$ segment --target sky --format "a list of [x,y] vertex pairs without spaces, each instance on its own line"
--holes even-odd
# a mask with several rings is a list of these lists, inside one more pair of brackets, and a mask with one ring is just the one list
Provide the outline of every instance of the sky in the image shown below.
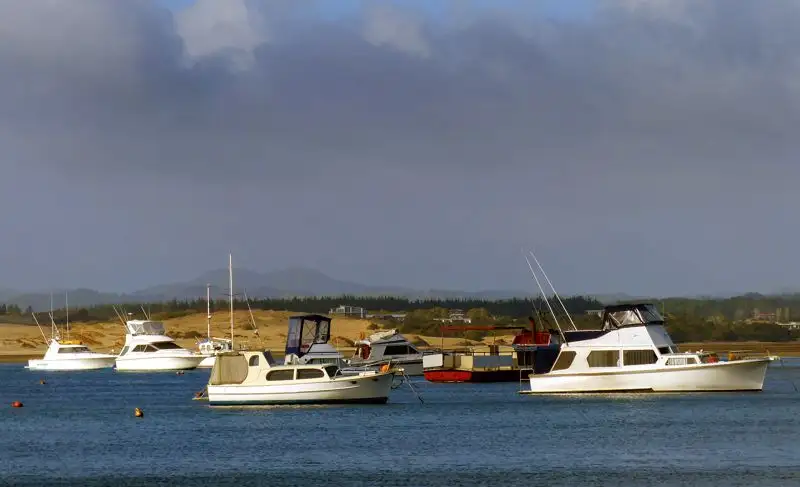
[[19,289],[88,288],[119,292],[192,278],[207,270],[225,267],[231,251],[235,266],[264,271],[295,266],[315,268],[343,281],[427,288],[536,290],[521,251],[533,248],[560,294],[613,293],[672,295],[800,289],[796,250],[800,233],[793,217],[800,177],[800,3],[795,1],[679,0],[105,0],[0,1],[0,204],[3,235],[0,286]]

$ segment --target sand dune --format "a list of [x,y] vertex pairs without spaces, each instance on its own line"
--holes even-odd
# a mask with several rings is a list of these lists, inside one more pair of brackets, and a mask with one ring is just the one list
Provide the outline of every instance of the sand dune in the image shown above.
[[[254,331],[248,311],[237,311],[234,315],[234,341],[239,344],[282,352],[285,346],[287,326],[289,317],[298,313],[283,311],[267,311],[253,310],[253,317],[258,333]],[[99,323],[71,323],[71,338],[81,340],[95,351],[116,353],[121,349],[124,342],[125,329],[119,321]],[[42,336],[37,326],[9,324],[0,324],[0,355],[27,354],[34,354],[38,351],[43,352],[47,349]],[[167,332],[179,345],[195,350],[197,342],[205,336],[207,331],[205,314],[200,313],[182,317],[164,320]],[[369,320],[333,317],[331,343],[338,348],[349,349],[353,347],[353,341],[375,332],[367,328],[373,323]],[[221,313],[212,317],[212,336],[224,338],[230,337],[229,314]],[[440,346],[442,342],[441,338],[409,335],[411,341],[422,344],[427,343],[433,346]],[[445,347],[456,347],[465,340],[458,338],[445,338],[444,343]],[[44,331],[49,334],[49,326]]]

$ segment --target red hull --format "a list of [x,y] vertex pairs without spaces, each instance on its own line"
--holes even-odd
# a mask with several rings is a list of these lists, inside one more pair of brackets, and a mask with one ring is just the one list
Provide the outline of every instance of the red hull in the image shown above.
[[478,371],[456,370],[440,370],[428,370],[424,371],[424,376],[427,381],[434,382],[458,383],[469,382],[515,382],[520,380],[520,370],[514,370]]

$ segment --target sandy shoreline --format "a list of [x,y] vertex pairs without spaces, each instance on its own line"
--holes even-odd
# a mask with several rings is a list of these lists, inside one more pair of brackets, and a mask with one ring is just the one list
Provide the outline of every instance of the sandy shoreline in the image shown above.
[[[267,311],[255,310],[253,314],[257,335],[247,311],[237,311],[234,316],[235,343],[252,348],[271,350],[275,356],[282,355],[285,345],[288,317],[299,313],[284,311]],[[42,335],[36,326],[0,323],[0,363],[19,363],[34,358],[41,358],[46,349]],[[124,326],[118,322],[101,323],[73,323],[71,338],[80,340],[95,351],[107,353],[118,353],[124,342]],[[756,354],[768,354],[784,357],[800,357],[800,341],[794,342],[715,342],[678,344],[680,349],[686,351],[702,350],[724,353],[731,351],[743,351]],[[369,320],[338,317],[334,316],[332,320],[331,344],[335,346],[348,358],[353,352],[353,341],[375,332],[375,326]],[[168,335],[174,338],[178,344],[189,349],[196,350],[197,341],[205,336],[207,332],[205,313],[198,313],[188,316],[164,320]],[[407,338],[423,348],[425,343],[433,347],[455,348],[463,343],[463,338],[444,338],[408,334]],[[220,313],[212,316],[212,336],[230,337],[230,322],[228,313]],[[501,338],[510,343],[512,336],[506,336]],[[49,334],[49,325],[44,332]],[[487,338],[486,342],[491,342],[493,338]]]

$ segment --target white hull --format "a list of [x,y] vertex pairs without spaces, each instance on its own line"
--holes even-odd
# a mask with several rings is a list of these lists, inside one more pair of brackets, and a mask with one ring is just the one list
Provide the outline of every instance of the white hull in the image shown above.
[[212,356],[208,356],[204,357],[202,361],[198,364],[197,368],[213,368],[214,364],[216,360],[216,355],[210,355]]
[[[413,360],[406,362],[399,360],[392,360],[391,363],[392,368],[402,369],[407,376],[424,376],[422,359],[417,360]],[[351,360],[348,366],[355,367],[379,367],[390,362],[389,360],[373,361],[355,361]]]
[[56,371],[69,371],[94,370],[113,367],[117,356],[109,355],[105,356],[101,355],[97,357],[82,357],[78,358],[74,357],[59,359],[47,359],[29,360],[27,368],[31,370]]
[[313,382],[295,381],[282,384],[234,385],[207,385],[209,404],[214,405],[247,405],[333,403],[383,403],[387,401],[391,388],[393,374],[386,373],[360,377],[338,378],[334,380],[327,379]]
[[121,371],[164,371],[187,370],[197,368],[200,363],[205,357],[197,355],[181,355],[183,356],[163,357],[125,357],[116,359],[116,370]]
[[530,391],[522,391],[531,394],[544,393],[620,392],[690,392],[713,391],[761,391],[767,368],[770,362],[769,358],[699,364],[683,366],[660,366],[649,369],[576,373],[552,373],[530,376]]

